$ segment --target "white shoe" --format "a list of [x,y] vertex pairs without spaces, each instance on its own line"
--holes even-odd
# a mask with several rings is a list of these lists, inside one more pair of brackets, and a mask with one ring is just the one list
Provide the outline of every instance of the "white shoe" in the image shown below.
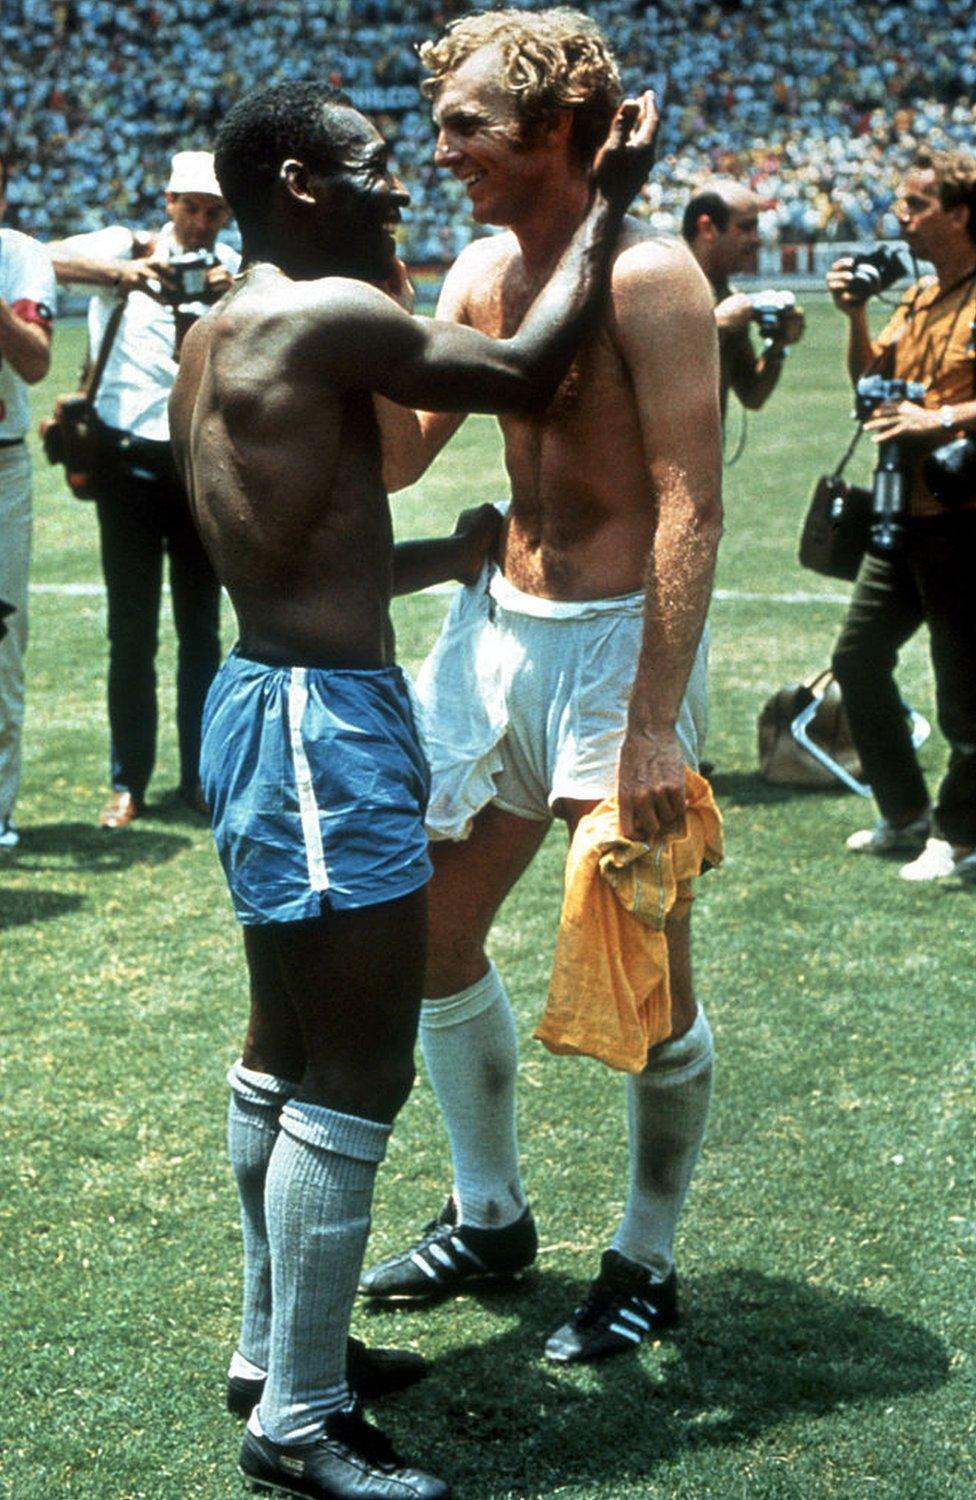
[[906,825],[895,826],[882,817],[872,828],[858,830],[847,838],[845,846],[849,852],[883,855],[896,852],[917,853],[923,850],[931,830],[930,817],[926,814]]
[[20,841],[20,836],[9,817],[0,822],[0,850],[11,850],[17,847]]
[[915,860],[900,869],[900,877],[907,881],[920,882],[938,880],[953,876],[959,877],[963,880],[976,882],[976,850],[959,858],[954,857],[952,847],[947,841],[937,838],[929,838],[923,851]]

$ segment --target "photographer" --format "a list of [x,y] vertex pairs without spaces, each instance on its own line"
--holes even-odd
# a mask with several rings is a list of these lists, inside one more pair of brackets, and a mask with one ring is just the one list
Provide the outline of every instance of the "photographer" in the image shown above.
[[[0,602],[0,619],[10,616],[5,633],[0,627],[0,851],[14,849],[20,838],[10,818],[20,782],[21,736],[24,711],[24,653],[27,641],[28,577],[31,535],[30,462],[25,440],[30,420],[27,386],[42,381],[49,368],[55,282],[47,252],[37,241],[17,231],[0,228]],[[6,207],[6,163],[0,157],[0,222]]]
[[[687,204],[682,221],[682,234],[712,287],[720,346],[721,407],[724,420],[730,386],[744,407],[754,411],[764,405],[778,382],[788,347],[802,338],[805,325],[804,315],[789,293],[764,293],[754,298],[734,291],[728,278],[751,267],[760,242],[758,231],[758,201],[752,191],[729,179],[715,179],[704,184]],[[748,328],[753,321],[759,322],[763,338],[763,350],[757,354]]]
[[[915,853],[916,857],[900,871],[905,880],[930,880],[952,875],[976,881],[976,502],[976,463],[973,459],[951,497],[939,477],[945,444],[975,430],[973,322],[976,314],[976,160],[958,151],[921,153],[903,181],[896,212],[905,242],[915,257],[932,263],[936,275],[915,281],[877,341],[871,340],[865,307],[866,292],[849,257],[835,262],[826,281],[836,306],[848,319],[847,368],[854,383],[867,373],[922,385],[921,399],[882,400],[864,424],[877,444],[902,450],[905,515],[896,518],[885,545],[867,553],[834,654],[833,668],[842,690],[852,734],[882,817],[875,827],[851,834],[846,848],[863,854]],[[933,813],[893,673],[899,649],[924,622],[929,627],[939,724],[950,746],[949,766]]]
[[200,726],[204,698],[220,660],[219,585],[196,532],[171,456],[166,404],[176,376],[179,347],[186,329],[228,288],[239,263],[238,254],[215,239],[230,217],[207,152],[186,151],[175,154],[165,196],[168,223],[159,233],[143,237],[120,225],[72,237],[50,247],[56,272],[61,282],[90,284],[97,289],[89,305],[89,358],[95,358],[119,295],[126,301],[95,401],[106,454],[100,463],[97,508],[103,570],[108,598],[108,707],[111,741],[111,796],[98,817],[102,827],[119,828],[140,814],[155,758],[157,718],[155,666],[164,552],[168,553],[173,615],[178,639],[177,710],[181,796],[194,810],[205,812],[198,773]]

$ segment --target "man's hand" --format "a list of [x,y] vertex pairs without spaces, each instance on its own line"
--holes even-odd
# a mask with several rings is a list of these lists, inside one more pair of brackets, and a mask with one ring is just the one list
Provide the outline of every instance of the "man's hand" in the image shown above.
[[864,309],[864,299],[851,292],[853,276],[853,257],[847,256],[839,259],[833,263],[827,273],[826,282],[827,288],[836,307],[848,316]]
[[612,121],[606,140],[597,152],[591,171],[591,183],[614,206],[624,211],[641,188],[654,162],[656,141],[660,118],[654,93],[648,89],[636,99],[627,99],[621,103]]
[[774,341],[783,345],[792,345],[800,341],[805,331],[805,312],[801,306],[797,305],[786,310],[785,316],[783,321],[784,325],[782,337]]
[[205,280],[209,294],[206,300],[211,301],[216,301],[230,289],[233,283],[233,275],[223,264],[219,263],[208,269],[205,275]]
[[905,400],[898,402],[886,402],[879,405],[863,426],[875,442],[880,443],[893,439],[912,439],[939,438],[944,442],[951,437],[940,421],[938,412],[924,408],[910,401]]
[[175,290],[176,284],[173,274],[165,261],[156,259],[151,255],[143,258],[118,262],[117,273],[114,278],[115,284],[119,289],[129,291],[138,290],[158,298],[160,286]]
[[752,318],[753,310],[752,299],[745,293],[734,293],[717,304],[715,308],[716,325],[720,333],[730,334],[740,332],[747,328]]
[[476,581],[487,558],[495,553],[503,522],[503,516],[494,504],[488,503],[466,509],[459,514],[454,529],[453,535],[464,542],[462,554],[455,576],[461,584],[470,585]]
[[622,746],[618,769],[617,790],[621,833],[626,839],[649,842],[668,834],[681,834],[684,830],[685,806],[685,768],[681,749],[674,729],[637,731],[629,730]]

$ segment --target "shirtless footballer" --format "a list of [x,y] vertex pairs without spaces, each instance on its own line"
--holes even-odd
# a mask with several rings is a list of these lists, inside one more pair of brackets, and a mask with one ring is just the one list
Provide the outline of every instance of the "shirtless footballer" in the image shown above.
[[[707,281],[682,242],[651,238],[641,222],[627,218],[616,246],[609,299],[555,399],[545,411],[500,415],[512,495],[496,569],[483,600],[499,660],[489,661],[483,643],[463,668],[483,676],[484,753],[463,766],[453,748],[476,742],[480,725],[455,723],[452,706],[468,699],[451,684],[479,599],[459,599],[420,682],[434,774],[428,820],[434,875],[429,891],[429,949],[420,1030],[425,1062],[449,1130],[454,1174],[453,1194],[414,1245],[364,1274],[366,1296],[424,1303],[488,1276],[515,1274],[534,1260],[538,1238],[520,1178],[515,1120],[516,1039],[509,997],[484,947],[493,918],[558,816],[572,833],[583,815],[616,790],[622,834],[639,839],[679,830],[684,815],[684,764],[695,767],[705,705],[702,636],[721,528],[719,383],[715,326]],[[447,276],[436,315],[499,337],[512,333],[587,211],[589,162],[621,95],[616,68],[597,26],[578,11],[493,12],[461,19],[421,51],[438,131],[436,161],[466,186],[475,223],[505,226],[506,234],[473,240]],[[544,1352],[554,1362],[587,1361],[626,1350],[677,1316],[674,1231],[704,1134],[712,1076],[712,1035],[692,988],[688,905],[668,920],[672,1036],[650,1051],[645,1071],[628,1079],[630,1170],[626,1209],[584,1302],[549,1339]],[[398,484],[415,479],[464,419],[446,413],[422,413],[400,435]]]

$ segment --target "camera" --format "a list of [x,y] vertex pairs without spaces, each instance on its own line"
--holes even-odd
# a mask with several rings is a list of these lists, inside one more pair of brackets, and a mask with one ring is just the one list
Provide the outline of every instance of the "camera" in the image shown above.
[[[879,555],[889,556],[900,550],[904,540],[904,519],[906,507],[905,455],[902,444],[898,439],[891,438],[881,442],[873,480],[869,548]],[[857,382],[855,397],[855,415],[863,424],[883,403],[909,401],[922,406],[926,388],[918,382],[886,377],[876,374],[863,377]]]
[[953,508],[976,500],[976,440],[971,436],[965,436],[942,445],[929,454],[923,466],[925,481],[936,500],[945,508]]
[[881,243],[873,251],[856,254],[852,259],[851,276],[848,292],[860,306],[871,297],[886,290],[909,272],[901,251]]
[[796,299],[793,293],[785,290],[767,289],[754,294],[750,299],[752,307],[751,317],[759,326],[760,333],[764,339],[773,340],[786,337],[789,314],[796,308]]
[[218,263],[218,257],[212,252],[201,250],[172,255],[167,264],[170,275],[169,281],[163,283],[161,296],[164,301],[176,307],[195,302],[209,302],[218,300],[219,294],[213,293],[207,282],[207,272]]

